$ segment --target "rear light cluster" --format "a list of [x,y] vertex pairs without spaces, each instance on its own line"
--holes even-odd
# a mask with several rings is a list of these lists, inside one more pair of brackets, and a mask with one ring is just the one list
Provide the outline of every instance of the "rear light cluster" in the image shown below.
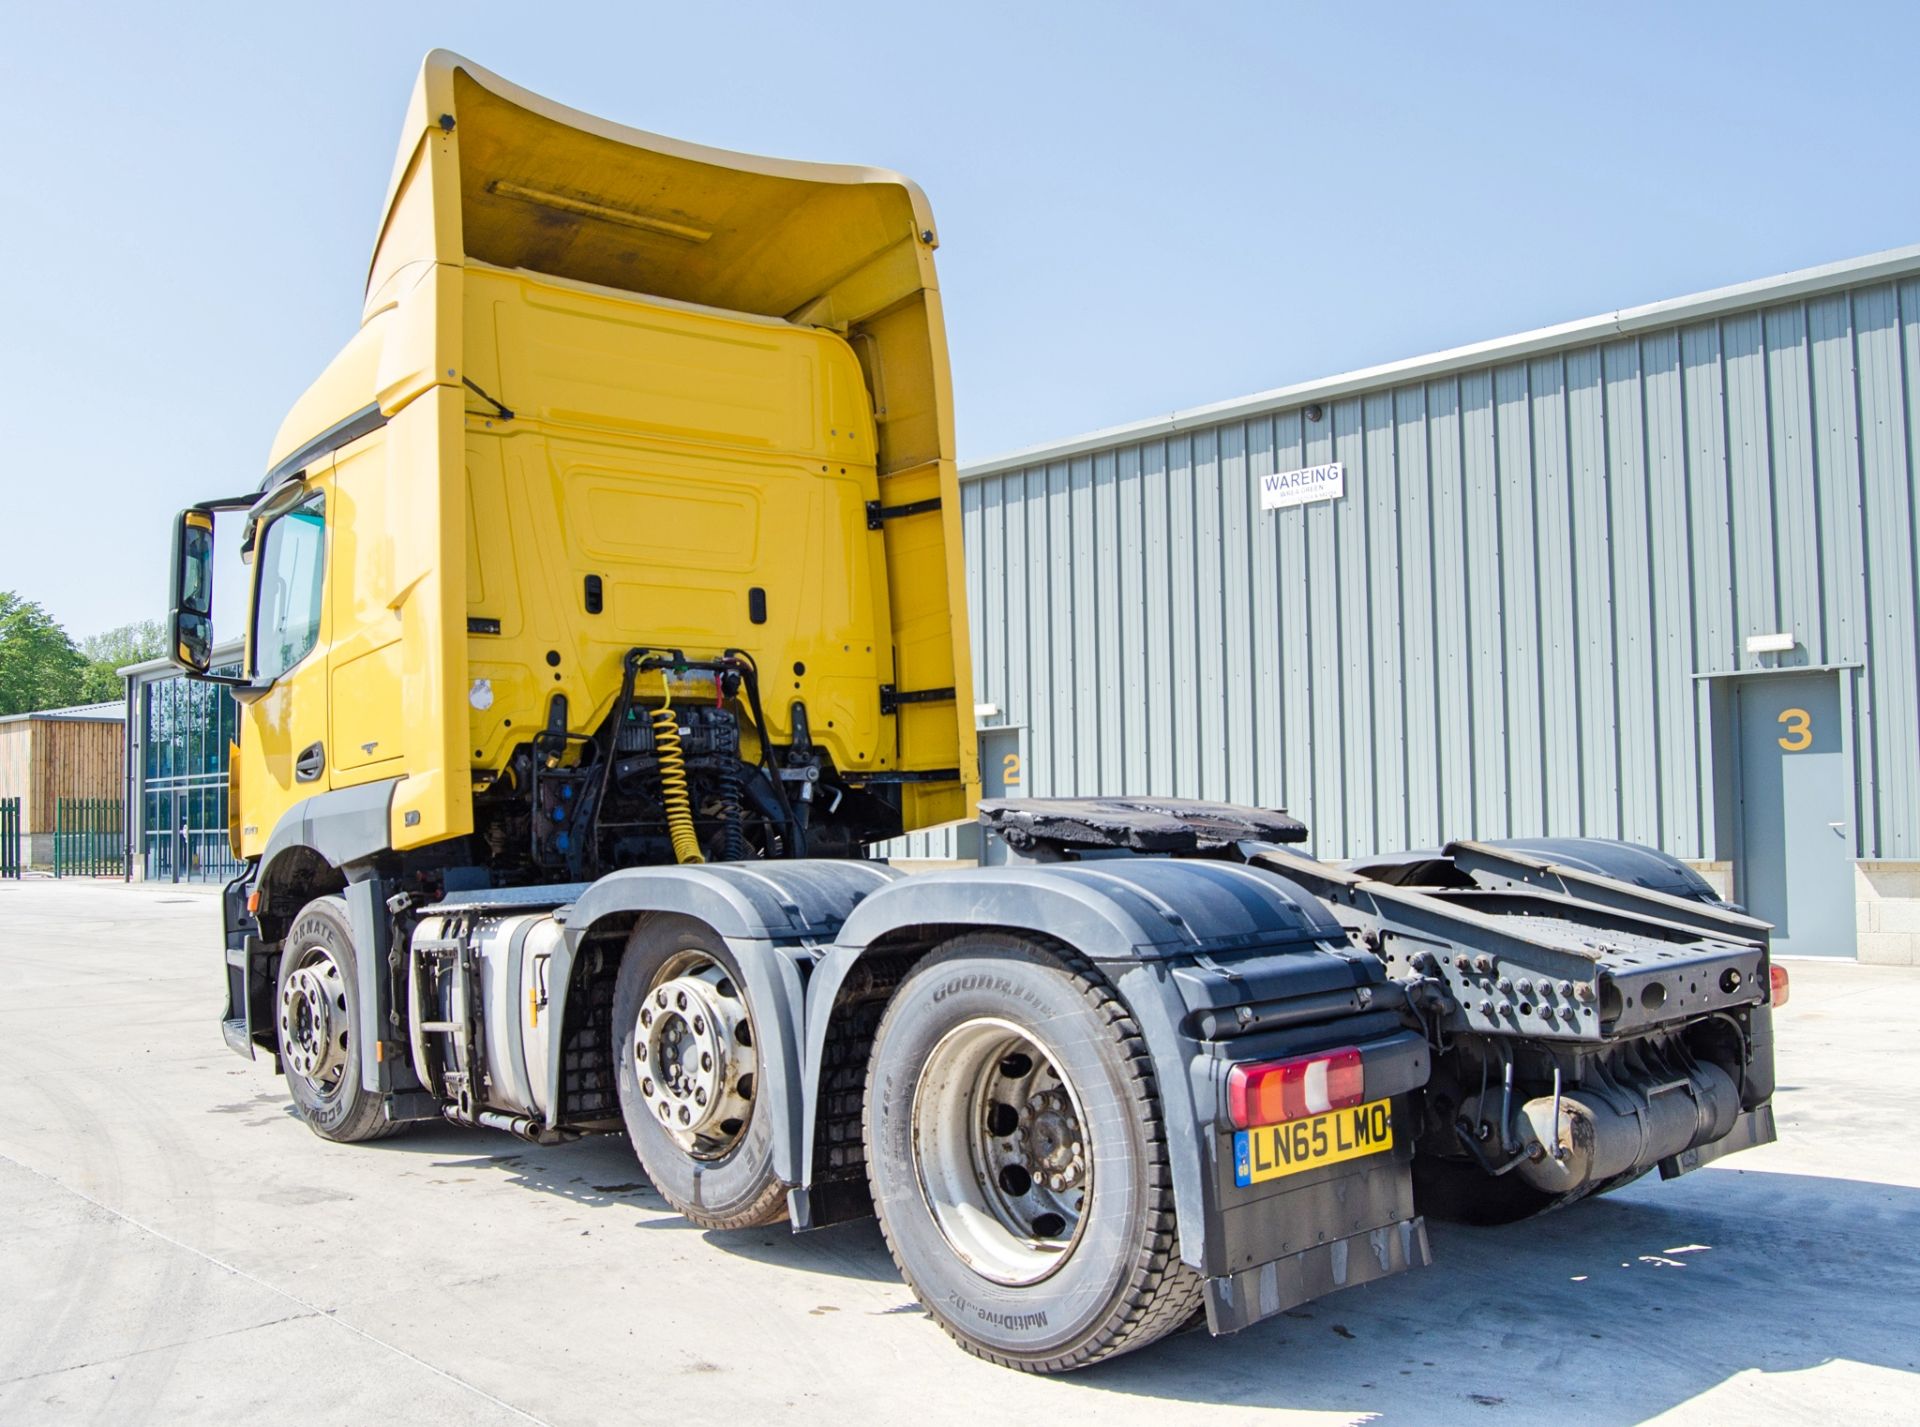
[[1279,1061],[1232,1066],[1228,1079],[1228,1106],[1231,1123],[1237,1128],[1250,1128],[1361,1104],[1365,1100],[1362,1055],[1352,1047]]
[[1790,995],[1790,982],[1787,969],[1777,964],[1772,964],[1770,968],[1770,1002],[1774,1007],[1784,1006],[1788,1002]]

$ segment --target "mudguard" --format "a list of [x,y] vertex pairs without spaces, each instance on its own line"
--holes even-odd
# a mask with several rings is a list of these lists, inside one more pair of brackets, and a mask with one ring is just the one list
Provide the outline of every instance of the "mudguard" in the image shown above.
[[[389,1003],[384,975],[389,928],[384,912],[385,889],[373,873],[373,859],[390,848],[389,811],[398,780],[391,779],[315,794],[289,807],[272,829],[252,882],[266,893],[261,907],[270,905],[276,870],[284,867],[282,859],[297,852],[310,852],[341,872],[349,883],[346,896],[356,949],[358,992],[369,1032],[360,1036],[363,1084],[384,1093],[391,1088],[391,1075],[378,1056],[379,1028],[385,1025]],[[228,965],[235,965],[235,934],[242,934],[239,952],[244,976],[251,981],[265,975],[256,964],[263,954],[263,943],[246,938],[247,927],[238,917],[248,915],[243,898],[223,897],[223,922],[228,944]]]
[[1217,1111],[1211,1081],[1192,1072],[1200,1046],[1184,1027],[1189,1012],[1179,987],[1182,974],[1233,977],[1230,960],[1250,953],[1298,950],[1303,969],[1336,985],[1353,986],[1370,974],[1362,958],[1348,956],[1345,932],[1316,898],[1281,876],[1222,861],[1122,858],[1090,862],[968,869],[923,874],[872,894],[854,909],[807,984],[806,1101],[800,1143],[813,1143],[831,1012],[843,983],[866,950],[896,934],[922,927],[971,927],[1043,935],[1070,945],[1099,964],[1133,1014],[1154,1060],[1168,1139],[1183,1261],[1198,1268],[1204,1260],[1208,1140]]
[[1607,877],[1658,892],[1695,901],[1716,902],[1720,900],[1710,885],[1695,871],[1665,851],[1639,844],[1616,840],[1592,838],[1533,838],[1493,840],[1487,846],[1529,855],[1554,864]]
[[1479,848],[1514,853],[1560,867],[1604,877],[1666,895],[1703,903],[1717,903],[1721,900],[1701,875],[1670,854],[1644,845],[1611,839],[1565,837],[1505,839],[1451,843],[1441,850],[1413,851],[1356,858],[1347,864],[1349,872],[1398,883],[1401,879],[1390,874],[1395,869],[1412,869],[1450,859],[1470,858]]
[[[807,1160],[801,1091],[801,1029],[806,1000],[804,968],[834,936],[859,902],[907,874],[882,864],[856,861],[798,861],[624,869],[599,879],[554,914],[566,929],[550,970],[551,1015],[562,1025],[575,962],[584,943],[595,934],[629,926],[635,914],[662,913],[689,916],[714,929],[735,956],[745,982],[763,1069],[759,1082],[773,1118],[773,1163],[782,1182],[798,1185]],[[558,1116],[564,1051],[560,1038],[553,1039],[547,1089],[550,1121]]]

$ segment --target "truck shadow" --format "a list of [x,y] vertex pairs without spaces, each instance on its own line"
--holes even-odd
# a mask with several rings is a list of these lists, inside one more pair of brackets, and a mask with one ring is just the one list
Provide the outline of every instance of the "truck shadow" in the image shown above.
[[593,1135],[565,1145],[544,1147],[518,1143],[493,1131],[427,1122],[401,1137],[374,1143],[379,1152],[422,1157],[430,1170],[449,1181],[486,1174],[502,1175],[515,1187],[553,1195],[588,1208],[633,1211],[632,1227],[651,1232],[699,1233],[711,1245],[739,1257],[832,1277],[900,1283],[876,1222],[868,1218],[795,1236],[785,1224],[733,1231],[702,1231],[671,1207],[646,1179],[624,1134]]
[[[1868,1182],[1715,1166],[1671,1183],[1644,1181],[1617,1194],[1518,1225],[1489,1229],[1429,1222],[1434,1267],[1330,1296],[1221,1340],[1193,1330],[1104,1365],[1044,1382],[1044,1391],[1100,1391],[1225,1406],[1318,1410],[1361,1420],[1455,1421],[1494,1407],[1571,1423],[1634,1424],[1697,1398],[1744,1373],[1794,1373],[1841,1359],[1914,1374],[1913,1393],[1920,1388],[1920,1190]],[[726,1232],[696,1230],[647,1184],[623,1135],[597,1136],[553,1149],[513,1144],[490,1132],[428,1125],[380,1149],[424,1158],[437,1174],[503,1174],[516,1185],[622,1215],[643,1232],[695,1233],[729,1255],[828,1277],[898,1283],[898,1275],[871,1218],[794,1237],[783,1226]],[[903,1284],[901,1312],[913,1310]]]
[[[1288,1407],[1403,1420],[1455,1421],[1495,1406],[1562,1423],[1637,1423],[1687,1402],[1741,1374],[1800,1372],[1840,1358],[1913,1374],[1920,1363],[1920,1190],[1857,1181],[1717,1168],[1665,1185],[1655,1181],[1544,1218],[1495,1230],[1431,1223],[1434,1267],[1313,1302],[1227,1340],[1193,1332],[1069,1379],[1100,1390],[1253,1407]],[[1749,1404],[1728,1398],[1722,1410],[1744,1417]]]

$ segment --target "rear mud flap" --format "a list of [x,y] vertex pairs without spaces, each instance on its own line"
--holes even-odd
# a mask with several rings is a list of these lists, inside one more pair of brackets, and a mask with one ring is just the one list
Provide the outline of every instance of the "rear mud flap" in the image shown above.
[[1317,1246],[1277,1261],[1205,1281],[1207,1325],[1214,1336],[1234,1332],[1288,1309],[1346,1287],[1379,1280],[1412,1268],[1430,1266],[1431,1256],[1423,1218],[1419,1216]]

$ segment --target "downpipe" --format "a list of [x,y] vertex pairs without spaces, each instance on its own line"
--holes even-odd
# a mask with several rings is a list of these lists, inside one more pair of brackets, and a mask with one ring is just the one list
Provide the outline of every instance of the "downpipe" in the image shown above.
[[1513,1110],[1508,1130],[1523,1154],[1513,1170],[1532,1186],[1555,1197],[1584,1193],[1622,1175],[1651,1168],[1659,1162],[1729,1135],[1740,1112],[1740,1093],[1733,1079],[1716,1064],[1698,1060],[1670,1080],[1646,1086],[1618,1081],[1563,1089],[1556,1082],[1555,1094],[1531,1099]]

